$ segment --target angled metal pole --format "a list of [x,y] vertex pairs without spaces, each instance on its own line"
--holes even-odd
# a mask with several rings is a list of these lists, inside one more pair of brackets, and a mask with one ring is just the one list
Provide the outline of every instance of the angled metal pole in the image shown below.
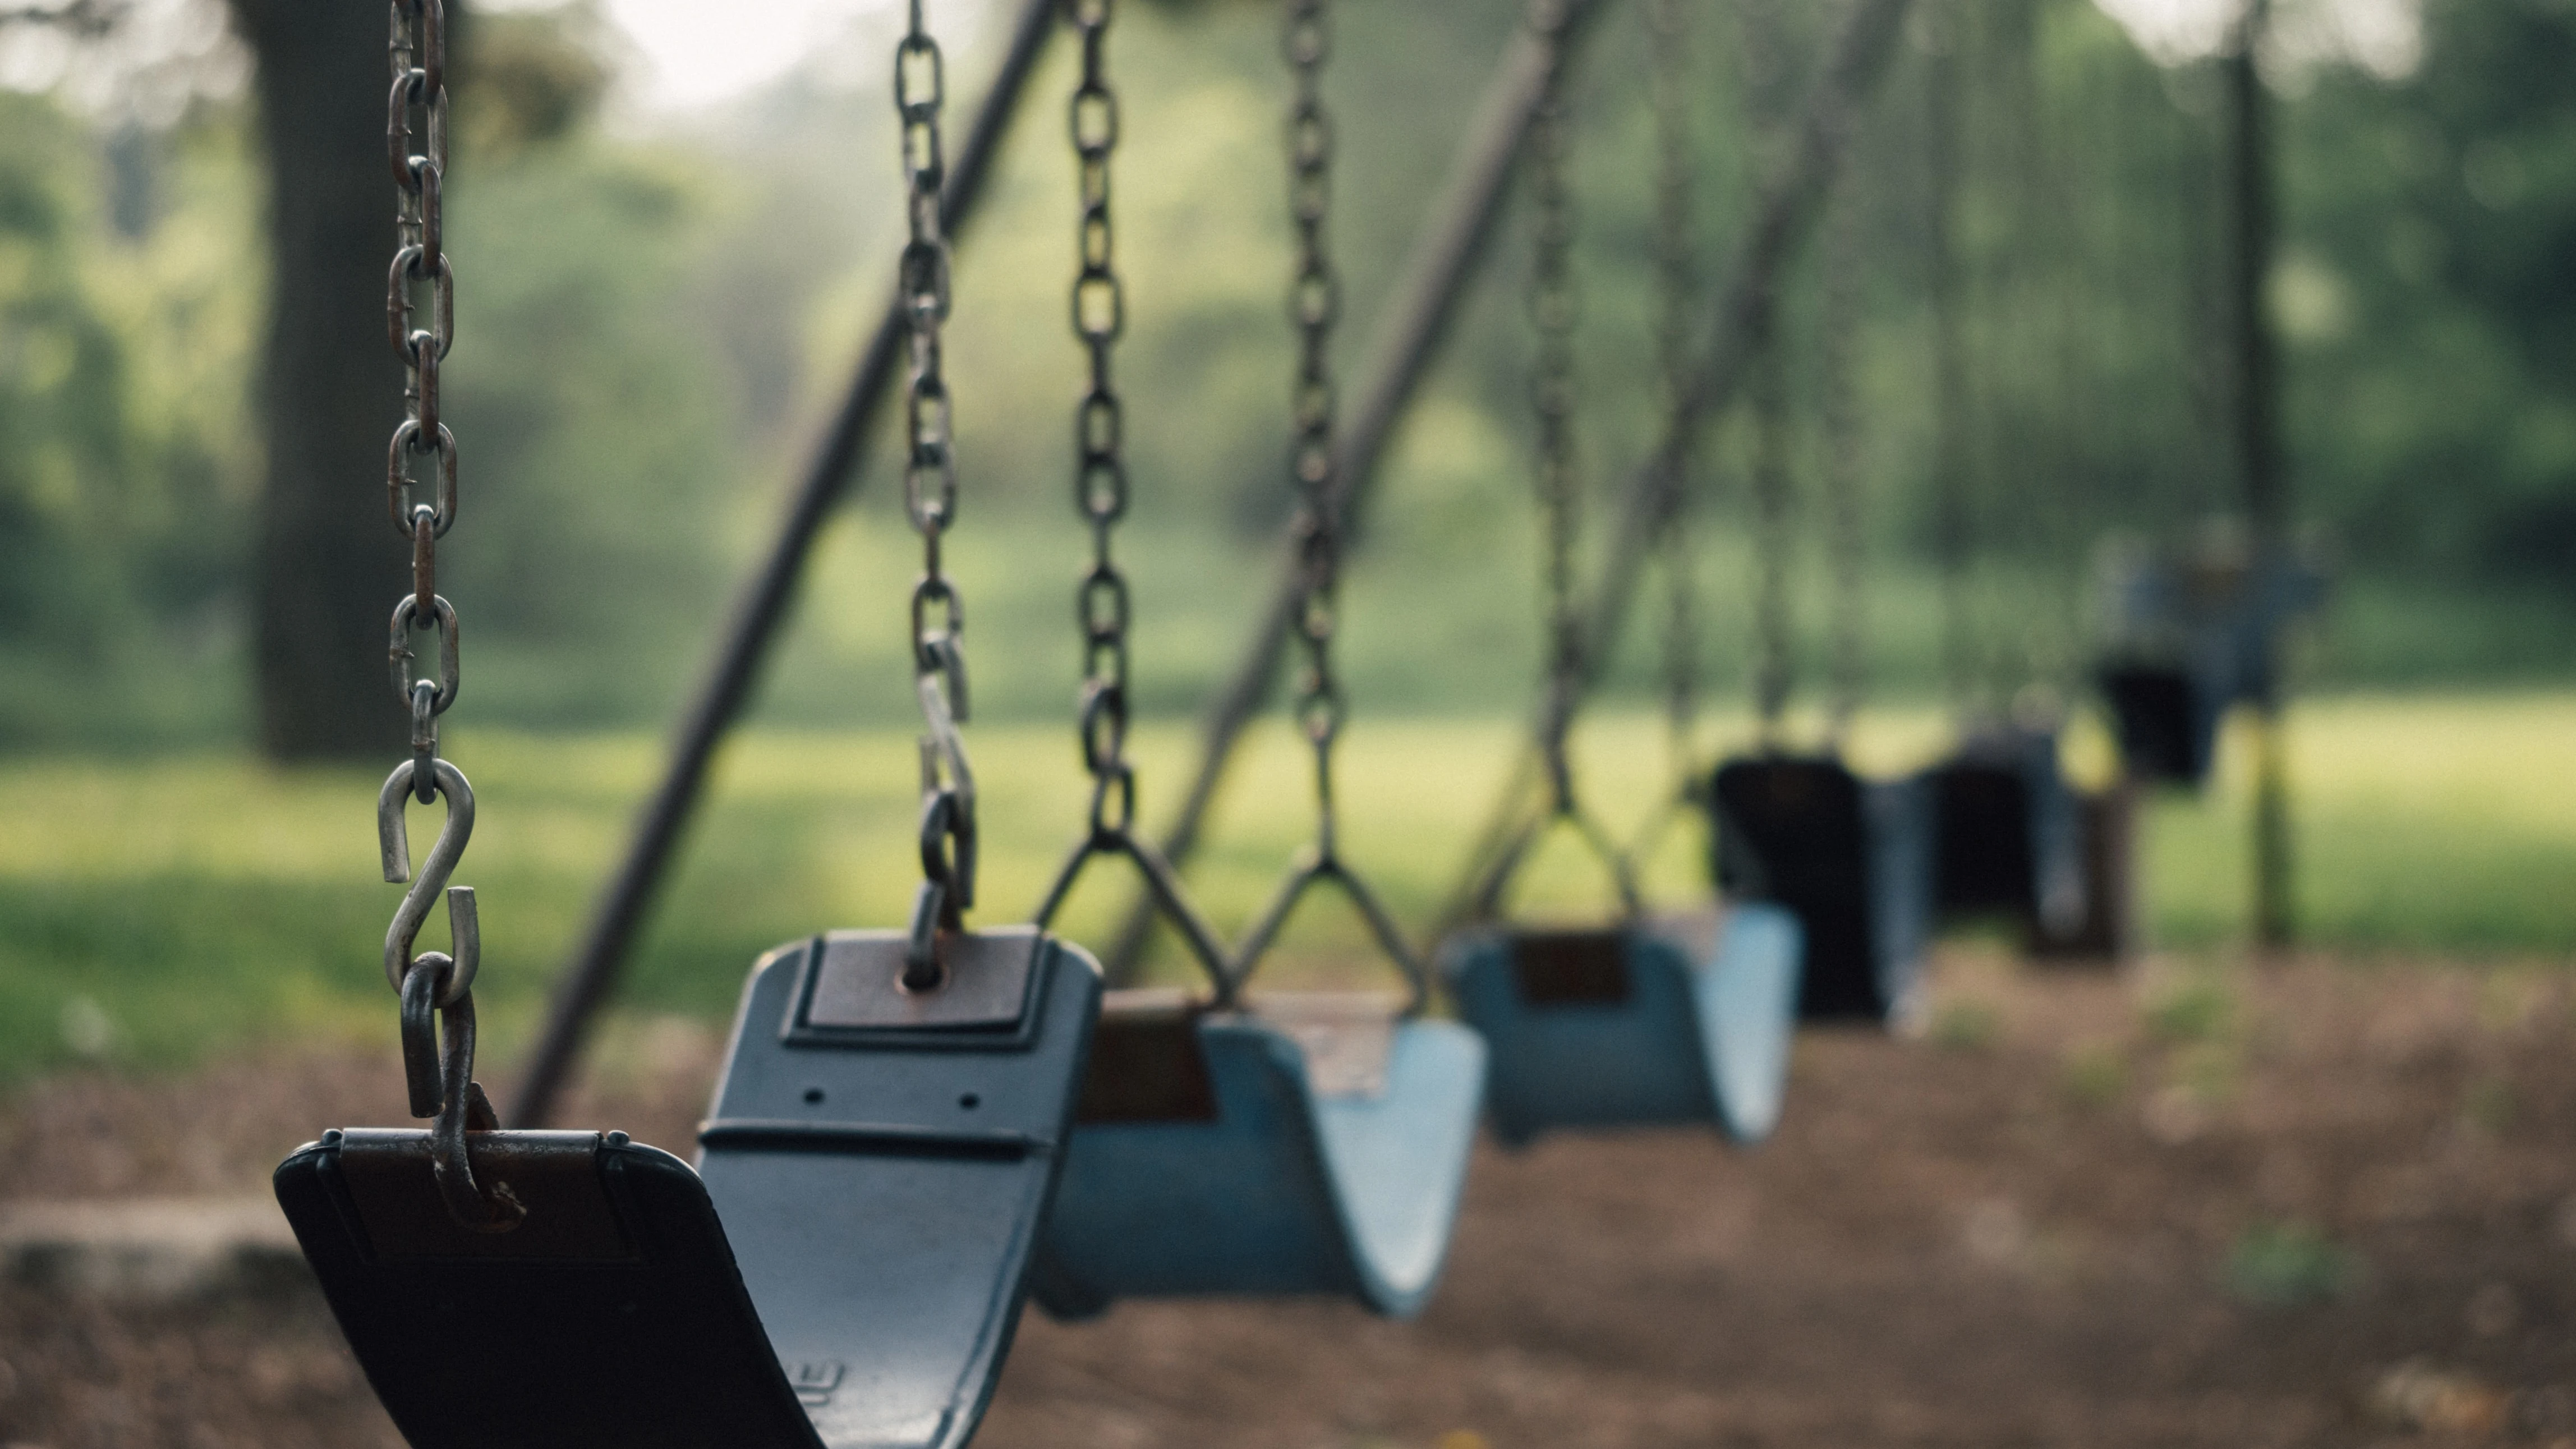
[[[1801,119],[1794,150],[1765,186],[1761,204],[1709,323],[1697,364],[1654,454],[1633,474],[1622,495],[1616,533],[1587,616],[1581,671],[1574,688],[1550,692],[1528,738],[1533,742],[1559,730],[1600,682],[1605,662],[1625,625],[1646,560],[1676,505],[1689,471],[1682,466],[1698,431],[1729,405],[1742,385],[1757,340],[1769,327],[1778,281],[1812,234],[1859,118],[1885,69],[1911,0],[1856,0]],[[1474,888],[1498,850],[1519,833],[1539,781],[1536,748],[1526,746],[1439,918],[1444,930],[1464,920],[1472,909]]]
[[[701,796],[714,752],[742,714],[759,670],[787,613],[821,525],[855,484],[860,456],[900,374],[906,330],[899,296],[888,305],[760,567],[737,602],[730,626],[673,741],[663,781],[639,817],[626,856],[595,907],[580,948],[556,990],[546,1028],[508,1113],[514,1128],[542,1127],[575,1065],[588,1024],[613,991],[628,959],[637,928],[656,895],[678,841]],[[1013,116],[1056,25],[1058,0],[1022,0],[1001,67],[974,117],[942,197],[943,224],[954,237],[972,213]]]
[[[1526,26],[1519,29],[1471,119],[1445,188],[1433,205],[1384,312],[1336,447],[1341,493],[1336,506],[1351,537],[1372,495],[1385,449],[1419,389],[1487,247],[1531,123],[1553,68],[1572,64],[1588,31],[1609,8],[1608,0],[1565,0],[1553,33]],[[1293,538],[1285,546],[1280,574],[1230,679],[1203,717],[1197,770],[1177,817],[1161,838],[1164,856],[1178,866],[1193,852],[1241,735],[1269,696],[1302,591]],[[1112,982],[1133,980],[1155,920],[1152,900],[1140,892],[1104,958]]]

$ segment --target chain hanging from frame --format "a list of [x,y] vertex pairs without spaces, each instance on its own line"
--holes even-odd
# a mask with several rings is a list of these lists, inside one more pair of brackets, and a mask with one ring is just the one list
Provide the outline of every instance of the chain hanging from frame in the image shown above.
[[1328,0],[1285,0],[1282,49],[1294,79],[1294,95],[1286,129],[1290,213],[1296,236],[1296,263],[1290,290],[1290,314],[1298,338],[1298,366],[1292,390],[1291,478],[1297,502],[1294,526],[1302,588],[1292,621],[1300,663],[1293,713],[1313,752],[1317,834],[1237,948],[1225,993],[1234,994],[1267,952],[1303,893],[1321,881],[1338,885],[1362,918],[1381,953],[1408,982],[1407,1016],[1428,1007],[1430,975],[1374,892],[1340,857],[1334,783],[1335,750],[1347,706],[1332,663],[1341,557],[1341,496],[1330,344],[1341,306],[1340,284],[1328,243],[1335,133],[1322,91],[1324,69],[1331,52]]
[[1111,362],[1125,323],[1124,288],[1115,266],[1110,164],[1119,136],[1118,100],[1107,74],[1106,51],[1115,0],[1066,0],[1067,14],[1081,40],[1082,74],[1069,107],[1068,125],[1078,181],[1077,272],[1069,304],[1072,330],[1087,359],[1087,387],[1076,409],[1074,503],[1092,538],[1091,564],[1077,591],[1075,614],[1083,648],[1077,741],[1093,786],[1086,832],[1062,867],[1034,918],[1042,930],[1051,924],[1090,858],[1122,853],[1139,868],[1155,903],[1211,978],[1219,1005],[1231,1005],[1233,989],[1224,949],[1189,900],[1160,850],[1136,832],[1136,772],[1125,754],[1129,729],[1132,601],[1129,583],[1114,554],[1115,529],[1129,508],[1130,477],[1123,451],[1124,405],[1116,387]]
[[924,0],[909,0],[907,31],[896,44],[894,74],[908,232],[900,263],[899,288],[908,328],[904,493],[907,515],[923,543],[922,570],[909,602],[909,639],[925,728],[919,744],[922,787],[919,851],[924,877],[912,910],[903,983],[910,990],[932,990],[946,980],[945,942],[975,903],[978,838],[973,774],[959,727],[969,718],[963,600],[943,569],[942,544],[958,508],[958,470],[954,453],[951,400],[943,370],[942,329],[951,305],[951,256],[940,213],[946,173],[941,126],[944,90],[943,53],[925,25]]
[[[476,1182],[467,1134],[500,1125],[474,1076],[476,1021],[471,987],[480,965],[479,923],[473,888],[449,885],[474,827],[475,800],[464,774],[440,756],[439,719],[455,703],[461,680],[458,616],[437,586],[438,548],[458,517],[457,442],[441,415],[440,369],[454,339],[454,274],[444,246],[443,199],[449,130],[443,0],[390,0],[387,156],[397,191],[396,250],[389,270],[386,309],[388,340],[404,368],[404,417],[387,446],[387,501],[392,524],[411,546],[411,586],[392,610],[388,650],[393,686],[411,716],[411,757],[397,766],[380,789],[377,816],[385,879],[409,886],[385,937],[384,970],[401,1003],[401,1043],[411,1113],[430,1120],[433,1176],[449,1215],[466,1228],[498,1233],[516,1227],[526,1213],[505,1182]],[[436,843],[415,876],[404,811],[408,799],[429,805],[444,796],[448,810]],[[450,924],[452,952],[413,952],[419,931],[443,892]],[[436,670],[415,678],[414,632],[425,629],[438,634]],[[432,470],[423,499],[415,467]]]

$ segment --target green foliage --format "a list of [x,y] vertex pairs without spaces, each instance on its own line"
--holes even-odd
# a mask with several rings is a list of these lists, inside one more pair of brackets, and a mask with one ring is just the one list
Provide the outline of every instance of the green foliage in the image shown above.
[[2245,1229],[2230,1247],[2222,1269],[2223,1282],[2230,1295],[2249,1306],[2276,1308],[2298,1306],[2341,1298],[2359,1283],[2362,1266],[2358,1257],[2313,1226],[2294,1222],[2258,1223]]
[[18,138],[0,157],[0,350],[0,633],[19,636],[59,629],[74,631],[77,648],[98,649],[96,604],[115,586],[113,552],[103,548],[133,471],[123,351],[78,268],[83,150],[78,132],[41,100],[0,93],[0,133]]
[[2163,991],[2147,1008],[2146,1021],[2151,1031],[2162,1040],[2173,1043],[2198,1043],[2214,1039],[2233,1022],[2236,1005],[2234,994],[2225,982],[2214,974],[2197,973]]
[[1927,1029],[1927,1036],[1937,1046],[1953,1051],[1974,1052],[1986,1050],[1994,1044],[2002,1029],[2001,1016],[1991,1003],[1972,999],[1951,999],[1939,1004]]
[[[485,723],[584,729],[662,721],[678,705],[885,295],[895,228],[895,147],[876,20],[769,91],[708,115],[603,127],[595,113],[615,68],[595,5],[476,13],[460,61],[451,231],[462,315],[446,384],[470,502],[445,573],[474,624],[469,712]],[[2327,685],[2565,677],[2576,527],[2568,250],[2576,186],[2565,7],[2436,0],[2421,69],[2392,81],[2329,68],[2283,101],[2286,257],[2279,279],[2301,496],[2347,540],[2353,574],[2308,673]],[[259,189],[241,105],[204,106],[169,131],[107,134],[44,98],[7,95],[0,118],[0,747],[204,740],[235,729],[248,676],[242,600],[260,448],[247,423],[260,329]],[[1970,613],[1985,673],[2076,690],[2084,643],[2082,559],[2105,528],[2168,532],[2230,496],[2210,320],[2222,208],[2209,77],[2152,65],[2082,0],[2016,0],[1963,11],[1961,178],[1953,229],[1969,363]],[[1259,5],[1171,4],[1121,12],[1118,246],[1131,324],[1119,357],[1136,507],[1121,548],[1139,582],[1140,692],[1148,709],[1189,711],[1223,678],[1276,564],[1288,382],[1275,16]],[[967,492],[952,555],[967,585],[979,703],[991,717],[1053,718],[1065,709],[1076,662],[1068,612],[1082,547],[1067,499],[1071,408],[1081,357],[1063,322],[1074,248],[1072,171],[1060,128],[1073,57],[1059,50],[1042,70],[959,258],[950,358]],[[1345,661],[1361,712],[1483,714],[1522,707],[1538,660],[1527,474],[1525,236],[1511,215],[1390,458],[1351,573]],[[1936,690],[1943,586],[1934,569],[1925,55],[1909,44],[1863,129],[1836,204],[1856,218],[1860,328],[1852,343],[1866,509],[1870,680],[1881,698]],[[1341,17],[1330,87],[1343,144],[1335,230],[1348,298],[1336,356],[1349,383],[1520,3],[1355,7]],[[1643,23],[1632,6],[1604,20],[1576,86],[1582,472],[1605,497],[1645,454],[1656,425],[1653,163]],[[832,531],[765,697],[765,719],[796,724],[889,722],[909,710],[896,622],[913,567],[882,436],[866,452],[857,507]],[[1705,285],[1728,275],[1769,151],[1750,134],[1739,22],[1721,7],[1696,25],[1693,208]],[[1699,553],[1706,677],[1721,692],[1743,679],[1753,555],[1743,523],[1746,430],[1730,419],[1709,434]],[[1796,479],[1808,490],[1825,462],[1819,334],[1826,269],[1810,254],[1781,288]],[[1803,679],[1820,677],[1829,599],[1819,501],[1804,496],[1789,567]],[[1775,6],[1785,94],[1811,82],[1836,10]],[[952,115],[962,119],[994,62],[992,26],[951,56]],[[1651,689],[1655,650],[1641,627],[1614,660],[1614,694]]]
[[243,467],[253,452],[240,430],[241,371],[257,299],[242,283],[240,232],[205,193],[241,170],[221,140],[183,131],[165,142],[197,164],[170,202],[162,239],[123,237],[105,207],[104,159],[97,139],[45,99],[0,91],[0,681],[0,745],[75,739],[104,744],[184,718],[226,727],[234,684],[207,666],[232,663],[222,610],[209,608],[235,565]]
[[[323,1031],[390,1040],[392,999],[380,976],[383,928],[400,893],[377,876],[370,772],[266,769],[235,753],[204,752],[125,764],[50,757],[0,763],[0,1061],[0,1077],[86,1057],[157,1066],[255,1041]],[[2327,823],[2351,848],[2305,856],[2309,941],[2351,952],[2441,946],[2563,961],[2576,947],[2563,904],[2576,843],[2573,774],[2536,789],[2502,749],[2466,756],[2442,788],[2481,787],[2520,803],[2520,815],[2493,809],[2483,850],[2416,849],[2421,802],[2390,790],[2378,743],[2390,733],[2556,739],[2576,728],[2576,695],[2494,702],[2417,702],[2320,712],[2299,734],[2303,820]],[[917,805],[912,731],[899,727],[867,732],[754,731],[728,748],[669,888],[648,921],[621,1005],[716,1019],[731,1009],[743,967],[762,949],[819,926],[899,921],[919,875],[907,827]],[[519,1050],[661,757],[651,735],[537,736],[463,727],[447,743],[473,780],[483,809],[460,882],[479,889],[488,958],[478,998],[496,1061]],[[1475,724],[1361,719],[1346,744],[1343,845],[1406,923],[1428,920],[1460,865],[1479,810],[1507,767],[1519,735],[1503,718]],[[970,732],[982,794],[984,919],[1014,919],[1035,903],[1074,837],[1086,800],[1068,725],[977,726]],[[1188,876],[1220,929],[1239,930],[1314,828],[1303,740],[1275,721],[1254,732]],[[2189,829],[2242,827],[2240,800],[2159,803],[2144,867],[2155,944],[2241,938],[2241,876],[2206,876],[2169,849]],[[1632,712],[1595,719],[1575,737],[1584,782],[1610,830],[1624,840],[1666,796],[1659,721]],[[1331,909],[1303,913],[1266,981],[1380,986],[1353,922]],[[2158,1008],[2180,1091],[2224,1098],[2236,1057],[2223,1039],[2224,999],[2207,992]],[[1918,761],[1942,738],[1937,716],[1866,715],[1852,748],[1871,769]],[[1538,915],[1600,906],[1596,869],[1559,851],[1522,883],[1516,899]],[[1152,724],[1136,742],[1148,820],[1166,818],[1190,744],[1184,728]],[[1134,881],[1113,862],[1089,873],[1062,921],[1072,939],[1097,943],[1119,917]],[[1669,831],[1646,879],[1656,902],[1691,903],[1705,892],[1701,837],[1692,826]],[[2128,1076],[2117,1051],[2069,1057],[2064,1087],[2083,1102],[2115,1099]],[[1974,1005],[1936,1022],[1936,1036],[1969,1049],[1994,1039],[1999,1021]],[[2502,1119],[2474,1092],[2462,1108],[2472,1122]],[[1167,951],[1154,968],[1178,984],[1186,964]],[[434,914],[423,945],[440,946],[445,922]],[[2419,888],[2391,896],[2382,883],[2402,876]],[[1711,722],[1743,739],[1744,719]]]
[[2129,1078],[2128,1065],[2123,1053],[2114,1046],[2096,1044],[2071,1050],[2061,1064],[2060,1084],[2069,1099],[2085,1108],[2100,1109],[2114,1105],[2127,1089]]
[[2413,73],[2388,81],[2351,69],[2328,71],[2288,113],[2285,166],[2291,251],[2274,294],[2292,350],[2295,439],[2303,485],[2369,564],[2471,579],[2506,574],[2544,583],[2563,599],[2576,557],[2576,267],[2576,12],[2552,0],[2428,0],[2423,63]]

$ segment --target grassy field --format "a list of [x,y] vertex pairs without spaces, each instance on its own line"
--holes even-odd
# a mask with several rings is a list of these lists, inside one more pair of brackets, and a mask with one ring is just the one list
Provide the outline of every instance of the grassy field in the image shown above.
[[[231,754],[121,762],[21,758],[0,766],[0,1073],[14,1077],[83,1057],[152,1066],[315,1033],[392,1035],[392,1002],[378,975],[383,928],[398,895],[375,875],[372,771],[278,771]],[[2576,694],[2314,700],[2292,717],[2302,920],[2310,941],[2362,956],[2395,951],[2526,957],[2576,949]],[[668,895],[649,923],[626,1006],[720,1018],[756,952],[824,925],[897,923],[917,879],[907,843],[916,800],[910,736],[893,731],[857,734],[752,733],[733,744]],[[525,1043],[552,977],[656,767],[660,742],[648,736],[562,737],[453,731],[449,751],[476,782],[482,817],[458,881],[478,887],[487,954],[478,994],[497,1061]],[[1346,853],[1376,876],[1399,915],[1420,922],[1434,908],[1513,749],[1512,723],[1361,719],[1349,736],[1344,793]],[[1064,731],[1013,726],[976,730],[973,743],[983,796],[985,920],[1015,919],[1032,906],[1078,823],[1084,790]],[[2143,850],[2150,936],[2164,947],[2224,949],[2243,916],[2243,748],[2233,742],[2212,793],[2155,802]],[[1241,761],[1192,878],[1221,929],[1238,927],[1311,826],[1301,745],[1274,725]],[[1658,723],[1632,714],[1600,718],[1581,735],[1588,790],[1616,825],[1631,825],[1658,798],[1666,772]],[[1919,763],[1940,744],[1941,722],[1929,711],[1869,719],[1853,752],[1876,769]],[[1356,928],[1329,904],[1302,919],[1281,973],[1330,976]],[[1176,794],[1188,731],[1174,724],[1142,732],[1148,818]],[[1078,940],[1100,935],[1126,897],[1122,867],[1100,865],[1062,926]],[[1567,855],[1544,855],[1530,883],[1534,903],[1567,906],[1600,893],[1599,881]],[[1695,835],[1674,831],[1655,867],[1657,892],[1681,900],[1694,890]],[[2068,749],[2077,772],[2102,768],[2100,741],[2076,731]],[[416,854],[425,852],[436,812],[415,810]]]

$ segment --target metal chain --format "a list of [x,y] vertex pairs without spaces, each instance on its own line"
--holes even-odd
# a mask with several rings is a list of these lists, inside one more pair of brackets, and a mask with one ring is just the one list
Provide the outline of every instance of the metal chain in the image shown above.
[[[1580,524],[1580,502],[1572,424],[1575,389],[1573,339],[1580,304],[1571,267],[1573,220],[1567,164],[1571,131],[1562,90],[1562,66],[1551,65],[1543,98],[1533,114],[1529,137],[1532,214],[1532,265],[1526,301],[1537,343],[1530,395],[1535,424],[1535,492],[1543,523],[1547,686],[1550,692],[1548,727],[1540,743],[1548,772],[1553,813],[1568,816],[1576,809],[1567,744],[1583,663],[1582,621],[1574,594],[1574,558]],[[1553,8],[1548,0],[1536,0],[1532,19],[1543,25]]]
[[[1761,736],[1766,745],[1778,745],[1793,672],[1788,576],[1793,535],[1785,365],[1779,341],[1777,286],[1759,300],[1748,338],[1750,406],[1753,420],[1752,492],[1755,509],[1755,626],[1754,695]],[[1764,156],[1777,145],[1781,107],[1783,19],[1773,0],[1744,0],[1741,12],[1749,120]]]
[[[389,167],[397,187],[397,249],[389,270],[386,309],[388,341],[405,370],[404,415],[387,448],[387,502],[392,524],[412,544],[412,589],[392,614],[390,655],[395,689],[412,714],[413,790],[421,804],[436,799],[437,718],[453,705],[459,683],[457,624],[453,609],[437,594],[437,545],[455,523],[458,503],[456,441],[441,417],[440,369],[453,340],[453,272],[443,248],[443,183],[447,165],[448,99],[445,87],[445,27],[442,0],[391,0],[389,53],[391,79],[386,130]],[[409,636],[414,628],[436,629],[441,635],[437,678],[414,680]],[[415,499],[413,466],[427,458],[435,470],[430,499]],[[423,322],[421,289],[426,287],[426,327]]]
[[1428,1005],[1431,983],[1426,969],[1374,892],[1338,855],[1332,753],[1344,715],[1344,700],[1330,662],[1340,558],[1338,464],[1334,447],[1335,400],[1329,365],[1329,344],[1340,306],[1339,284],[1327,246],[1333,133],[1321,96],[1322,71],[1330,50],[1326,0],[1286,0],[1282,50],[1295,76],[1295,93],[1286,133],[1291,173],[1290,210],[1297,233],[1297,260],[1289,308],[1301,342],[1293,399],[1292,481],[1299,499],[1295,526],[1303,585],[1294,625],[1305,660],[1294,709],[1314,752],[1318,827],[1316,841],[1299,859],[1237,948],[1219,1002],[1234,1001],[1308,888],[1326,880],[1338,886],[1358,912],[1384,958],[1396,967],[1409,985],[1403,1015],[1417,1014]]
[[1133,772],[1124,755],[1129,715],[1131,594],[1128,581],[1113,557],[1114,530],[1129,506],[1129,477],[1123,455],[1123,405],[1114,385],[1111,356],[1124,326],[1123,285],[1114,267],[1110,161],[1119,136],[1117,100],[1105,72],[1105,42],[1115,0],[1067,0],[1068,12],[1082,42],[1082,77],[1070,103],[1069,130],[1077,160],[1080,213],[1078,225],[1079,270],[1070,297],[1072,330],[1088,357],[1089,384],[1077,408],[1075,505],[1092,532],[1092,564],[1077,593],[1077,617],[1083,641],[1080,741],[1084,762],[1095,783],[1091,824],[1094,835],[1132,825],[1134,799]]
[[1789,459],[1790,435],[1783,364],[1778,352],[1776,331],[1766,317],[1755,351],[1755,369],[1751,382],[1754,434],[1752,474],[1757,561],[1755,587],[1756,657],[1754,667],[1754,694],[1761,735],[1766,743],[1777,743],[1793,681],[1792,638],[1788,577],[1794,537]]
[[1860,302],[1862,233],[1858,197],[1847,192],[1832,201],[1827,224],[1821,351],[1823,429],[1825,434],[1824,483],[1832,577],[1831,673],[1828,737],[1839,748],[1860,705],[1865,672],[1864,519],[1860,412],[1854,368]]
[[1688,517],[1692,455],[1687,424],[1691,326],[1700,288],[1693,246],[1693,148],[1689,122],[1689,29],[1687,0],[1651,0],[1646,13],[1657,151],[1657,205],[1654,234],[1659,289],[1656,346],[1666,433],[1680,441],[1673,454],[1675,472],[1661,538],[1667,599],[1662,661],[1669,756],[1677,781],[1677,796],[1696,788],[1698,689],[1698,611]]
[[1296,618],[1298,640],[1306,661],[1297,690],[1296,715],[1315,752],[1321,855],[1334,856],[1333,750],[1346,709],[1332,663],[1340,557],[1339,482],[1334,444],[1336,397],[1330,370],[1330,341],[1340,310],[1340,286],[1328,246],[1334,133],[1321,96],[1322,71],[1331,51],[1326,0],[1289,0],[1283,46],[1295,77],[1295,94],[1287,131],[1291,168],[1290,211],[1296,229],[1297,263],[1289,301],[1301,348],[1293,396],[1292,480],[1299,499],[1296,525],[1304,590]]
[[[387,932],[384,971],[402,1003],[402,1046],[412,1114],[432,1120],[432,1176],[451,1217],[475,1232],[508,1232],[526,1217],[506,1183],[476,1184],[466,1133],[499,1126],[483,1090],[473,1079],[476,1028],[471,986],[479,967],[479,926],[473,889],[448,884],[470,838],[476,804],[464,774],[439,756],[438,718],[454,704],[461,683],[458,615],[437,590],[437,546],[457,520],[456,441],[441,417],[440,368],[454,340],[453,271],[444,249],[443,200],[448,128],[443,0],[390,0],[390,78],[386,130],[388,163],[397,188],[397,247],[388,275],[386,318],[389,342],[405,368],[404,415],[388,446],[387,489],[390,520],[412,546],[411,588],[392,610],[388,651],[393,684],[411,716],[411,758],[398,765],[380,789],[377,814],[385,879],[410,885]],[[411,867],[403,810],[408,797],[426,805],[444,796],[448,813],[437,841],[416,877]],[[449,912],[452,952],[412,952],[418,933],[442,892]],[[439,634],[435,674],[414,678],[412,633],[424,627]],[[423,458],[435,469],[428,500],[415,498],[413,468]]]
[[1124,327],[1123,285],[1114,267],[1110,163],[1120,134],[1116,94],[1106,74],[1106,48],[1115,0],[1065,0],[1067,14],[1082,40],[1082,75],[1069,105],[1068,126],[1079,178],[1078,269],[1071,296],[1071,326],[1089,361],[1089,384],[1076,410],[1074,499],[1078,514],[1092,529],[1092,564],[1077,592],[1076,615],[1082,642],[1083,670],[1077,740],[1093,785],[1087,830],[1061,868],[1033,920],[1046,930],[1069,896],[1084,866],[1096,855],[1123,854],[1142,872],[1152,902],[1208,974],[1218,1002],[1231,1004],[1233,989],[1225,948],[1191,902],[1173,867],[1152,842],[1136,834],[1136,772],[1125,756],[1129,713],[1131,595],[1113,552],[1114,533],[1129,504],[1129,479],[1123,455],[1123,404],[1114,386],[1111,355]]
[[942,540],[957,515],[957,481],[950,397],[942,369],[942,327],[950,308],[951,261],[940,212],[945,169],[940,120],[944,99],[943,53],[925,27],[924,0],[909,0],[907,32],[896,45],[894,82],[910,234],[900,262],[899,285],[909,325],[905,492],[907,513],[923,544],[923,571],[910,600],[909,629],[925,732],[920,743],[923,801],[919,840],[924,879],[913,908],[904,984],[911,990],[933,990],[945,981],[944,936],[963,929],[963,912],[974,905],[977,832],[972,772],[958,727],[969,717],[962,600],[942,568]]

